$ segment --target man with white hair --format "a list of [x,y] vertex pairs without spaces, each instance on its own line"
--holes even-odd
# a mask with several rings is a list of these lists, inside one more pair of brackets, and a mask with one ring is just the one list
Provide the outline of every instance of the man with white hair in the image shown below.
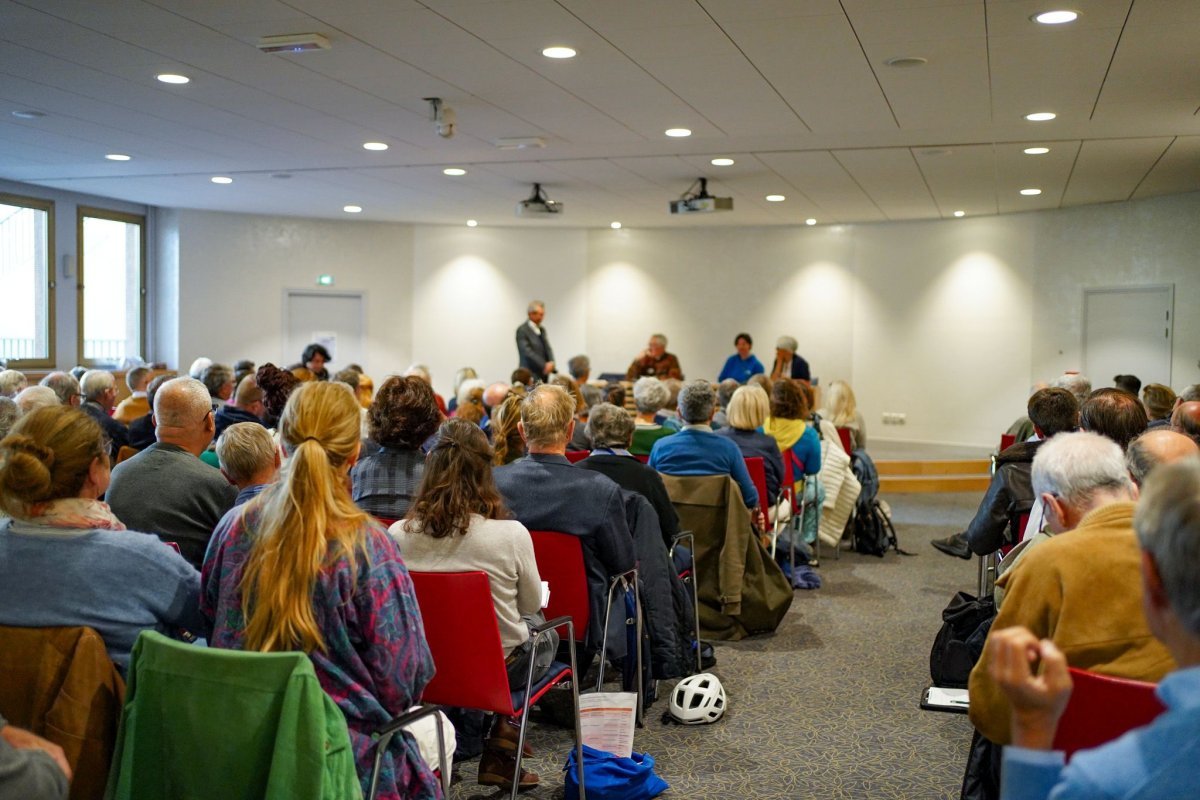
[[51,388],[58,397],[61,405],[77,407],[81,404],[82,396],[78,380],[68,372],[55,371],[43,378],[39,385]]
[[28,381],[26,376],[22,372],[11,369],[6,369],[0,372],[0,396],[12,398],[28,387]]
[[1063,388],[1073,393],[1081,406],[1091,393],[1092,389],[1092,385],[1090,379],[1077,372],[1066,372],[1054,381],[1052,385],[1058,388]]
[[114,377],[111,372],[103,370],[90,370],[84,373],[81,383],[81,390],[85,400],[81,408],[98,423],[109,441],[111,458],[115,462],[121,447],[128,444],[128,428],[111,417],[112,411],[115,406],[117,395]]
[[175,543],[186,560],[200,568],[210,536],[224,514],[235,502],[238,491],[220,473],[198,459],[213,439],[215,425],[209,392],[203,383],[188,376],[166,381],[154,395],[154,416],[156,443],[114,468],[106,499],[115,515],[130,529],[157,534],[163,541]]
[[[1032,487],[1044,502],[1047,524],[1055,535],[1025,550],[1019,563],[996,581],[1008,593],[993,624],[993,631],[1022,625],[1040,639],[1052,640],[1071,666],[1131,679],[1158,681],[1175,666],[1171,655],[1151,633],[1142,612],[1141,557],[1133,529],[1137,490],[1130,478],[1121,448],[1109,439],[1087,431],[1057,435],[1040,448],[1033,462]],[[1010,743],[1011,706],[990,673],[991,650],[987,648],[969,677],[970,719],[980,734],[996,744]]]
[[655,333],[650,336],[647,347],[637,355],[627,370],[626,380],[635,381],[641,377],[657,377],[661,379],[673,378],[679,380],[683,380],[683,375],[677,356],[666,351],[667,339],[663,333]]
[[58,395],[51,388],[41,385],[34,385],[23,390],[14,398],[21,415],[25,415],[39,408],[61,405]]
[[662,381],[654,377],[645,377],[637,380],[633,387],[633,393],[636,411],[634,436],[630,450],[633,455],[649,456],[655,442],[676,432],[657,421],[656,414],[666,406],[670,397],[670,391]]
[[1155,691],[1167,710],[1154,721],[1096,749],[1077,752],[1066,767],[1061,752],[1050,752],[1057,727],[1071,691],[1070,660],[1056,644],[1020,627],[995,629],[988,641],[992,681],[1001,687],[1012,705],[1013,746],[1005,749],[1003,797],[1023,800],[1104,798],[1180,798],[1200,796],[1200,773],[1194,768],[1200,757],[1200,609],[1200,497],[1200,462],[1193,458],[1164,467],[1151,476],[1134,520],[1140,552],[1140,574],[1136,594],[1145,598],[1142,609],[1148,628],[1164,645],[1179,667],[1164,678]]
[[557,371],[553,351],[542,323],[545,315],[545,304],[539,300],[532,300],[527,307],[527,320],[516,329],[516,342],[519,359],[518,367],[528,369],[538,380],[544,380]]
[[789,378],[802,380],[807,382],[811,381],[810,369],[807,361],[797,353],[798,343],[794,337],[785,335],[778,338],[776,345],[776,357],[770,377],[772,381],[782,378]]

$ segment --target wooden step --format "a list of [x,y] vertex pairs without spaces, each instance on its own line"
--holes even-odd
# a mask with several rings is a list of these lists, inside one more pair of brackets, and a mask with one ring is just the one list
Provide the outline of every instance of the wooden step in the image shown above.
[[986,475],[906,475],[880,476],[880,491],[884,496],[888,493],[938,493],[961,492],[985,492],[989,485],[991,476]]
[[969,459],[967,460],[880,460],[875,462],[878,473],[881,476],[953,475],[990,475],[990,459]]

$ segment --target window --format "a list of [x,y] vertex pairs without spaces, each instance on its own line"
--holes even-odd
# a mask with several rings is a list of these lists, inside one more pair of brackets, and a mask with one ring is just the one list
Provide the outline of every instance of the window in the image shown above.
[[0,296],[3,300],[0,316],[0,356],[12,367],[29,368],[52,367],[55,359],[54,345],[53,224],[53,206],[51,202],[0,194]]
[[78,227],[79,264],[78,303],[80,364],[120,366],[127,357],[144,358],[144,279],[145,217],[89,208],[80,208]]

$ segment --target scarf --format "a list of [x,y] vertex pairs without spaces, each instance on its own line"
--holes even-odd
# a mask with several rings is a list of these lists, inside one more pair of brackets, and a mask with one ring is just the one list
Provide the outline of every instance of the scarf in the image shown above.
[[125,525],[113,514],[107,504],[96,500],[81,498],[63,498],[33,505],[24,521],[50,527],[78,529],[100,529],[121,531],[126,529]]
[[781,419],[772,417],[768,417],[763,427],[763,431],[775,439],[781,451],[785,452],[797,443],[805,431],[807,424],[804,420]]

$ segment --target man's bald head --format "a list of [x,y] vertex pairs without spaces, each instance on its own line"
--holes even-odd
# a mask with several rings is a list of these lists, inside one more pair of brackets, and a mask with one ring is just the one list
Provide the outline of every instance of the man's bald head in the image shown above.
[[1126,453],[1126,462],[1131,476],[1136,484],[1140,487],[1151,472],[1159,466],[1175,462],[1188,457],[1200,457],[1200,445],[1187,436],[1173,430],[1160,428],[1148,431],[1131,442]]
[[486,388],[483,395],[483,401],[485,406],[490,409],[498,407],[503,402],[511,388],[510,384],[503,382],[496,382]]
[[1181,433],[1200,444],[1200,401],[1188,401],[1180,404],[1174,411],[1171,418],[1171,425],[1172,429]]
[[175,445],[199,455],[211,442],[215,428],[212,416],[211,395],[203,382],[190,377],[180,377],[165,382],[156,392],[154,398],[154,418],[157,441]]

